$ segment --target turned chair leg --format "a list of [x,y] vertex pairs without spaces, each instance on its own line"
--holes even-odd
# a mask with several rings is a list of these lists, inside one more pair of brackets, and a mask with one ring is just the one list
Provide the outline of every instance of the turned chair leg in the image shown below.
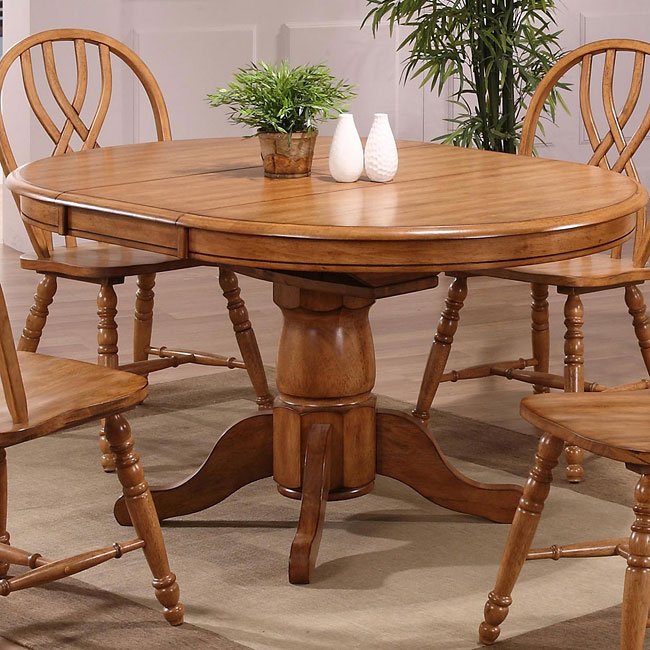
[[[10,537],[7,531],[7,518],[8,496],[7,471],[6,450],[3,448],[0,449],[0,543],[9,545]],[[0,578],[2,578],[7,574],[10,565],[6,562],[0,562]]]
[[625,286],[625,300],[629,313],[633,319],[633,325],[643,359],[648,373],[650,374],[650,321],[647,315],[645,301],[642,293],[638,285]]
[[[98,329],[98,355],[97,364],[115,369],[119,366],[117,325],[115,318],[117,311],[117,296],[113,286],[110,282],[106,281],[101,284],[97,299]],[[115,472],[115,460],[110,450],[105,431],[105,420],[102,421],[99,437],[99,447],[102,454],[101,459],[102,468],[107,472]]]
[[106,281],[101,284],[97,299],[97,313],[99,318],[97,339],[98,343],[98,357],[97,361],[98,365],[113,368],[119,367],[118,349],[118,341],[117,324],[115,320],[117,313],[117,296],[113,286],[110,281]]
[[[550,347],[549,324],[549,307],[548,298],[549,290],[547,285],[539,284],[531,284],[531,334],[532,350],[533,356],[536,360],[535,371],[545,373],[549,372]],[[548,392],[548,388],[542,385],[534,385],[534,392],[539,393]]]
[[137,276],[137,288],[135,304],[134,317],[133,362],[148,360],[151,343],[153,320],[154,296],[154,290],[156,274],[152,273]]
[[467,295],[467,277],[461,275],[455,277],[449,288],[444,309],[440,317],[423,376],[416,407],[412,412],[414,416],[424,421],[429,418],[429,411],[437,390],[449,356],[454,336],[457,330],[460,318],[459,313],[463,306]]
[[531,546],[552,481],[552,470],[556,466],[564,445],[562,440],[553,437],[545,433],[540,440],[534,462],[518,506],[506,543],[494,589],[489,593],[484,612],[484,620],[479,627],[479,637],[481,644],[490,645],[495,642],[500,633],[500,626],[507,616],[512,602],[511,594]]
[[220,267],[219,272],[219,281],[223,294],[226,299],[230,318],[239,348],[251,382],[257,396],[256,401],[260,409],[267,409],[272,407],[273,401],[269,388],[260,352],[245,303],[241,296],[241,292],[236,274],[228,269]]
[[[579,294],[572,291],[567,296],[564,310],[566,331],[565,336],[564,355],[564,376],[565,392],[580,392],[584,390],[584,335],[583,331],[584,317],[584,308]],[[565,456],[567,464],[566,471],[566,477],[569,482],[576,483],[582,481],[584,474],[583,462],[584,458],[584,452],[580,447],[573,445],[566,445]]]
[[49,312],[48,308],[52,302],[57,289],[57,276],[50,274],[45,274],[38,285],[34,297],[34,302],[26,319],[26,323],[17,346],[18,351],[36,352]]
[[180,625],[183,621],[184,607],[179,601],[180,591],[174,574],[170,568],[163,537],[153,501],[138,454],[133,449],[134,444],[129,424],[121,414],[106,418],[105,428],[106,436],[115,459],[118,478],[123,488],[126,506],[137,535],[145,542],[143,552],[154,578],[152,583],[156,597],[163,606],[165,619],[172,625]]
[[[650,574],[648,568],[650,564],[650,474],[643,473],[635,489],[635,504],[634,508],[635,520],[631,528],[623,601],[621,627],[621,650],[641,650],[644,646],[644,640],[650,602]],[[643,472],[649,472],[650,468],[644,467]]]

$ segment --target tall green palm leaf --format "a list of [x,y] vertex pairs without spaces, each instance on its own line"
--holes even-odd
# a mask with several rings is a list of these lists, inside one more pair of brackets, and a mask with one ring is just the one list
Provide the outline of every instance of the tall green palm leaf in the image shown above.
[[[456,116],[449,120],[453,127],[451,132],[437,139],[454,145],[515,153],[519,142],[523,117],[528,102],[540,80],[560,55],[559,39],[560,31],[556,29],[554,0],[366,0],[371,9],[364,20],[364,26],[369,20],[375,35],[382,20],[387,19],[391,34],[397,25],[405,26],[407,34],[397,49],[409,51],[403,70],[404,79],[421,77],[422,85],[428,85],[440,95],[446,82],[453,77],[455,85],[451,98],[457,109]],[[554,120],[560,94],[556,91],[550,95],[544,111],[547,118]]]

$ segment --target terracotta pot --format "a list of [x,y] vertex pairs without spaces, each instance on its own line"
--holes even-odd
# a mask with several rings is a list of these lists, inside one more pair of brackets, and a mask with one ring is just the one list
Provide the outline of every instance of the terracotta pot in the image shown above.
[[309,176],[311,172],[315,141],[318,131],[292,133],[290,138],[286,133],[258,133],[261,147],[261,155],[263,162],[265,176],[272,178],[293,178]]

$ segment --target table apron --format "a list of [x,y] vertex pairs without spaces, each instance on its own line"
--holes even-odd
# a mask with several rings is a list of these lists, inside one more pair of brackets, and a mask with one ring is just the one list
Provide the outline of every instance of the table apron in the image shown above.
[[635,214],[628,214],[606,222],[561,229],[548,232],[504,234],[492,237],[436,237],[413,239],[314,239],[276,235],[256,235],[198,229],[179,224],[170,219],[132,215],[74,206],[68,206],[22,197],[21,209],[25,222],[56,233],[107,242],[199,261],[210,264],[285,270],[346,272],[379,271],[408,272],[432,272],[502,268],[578,257],[610,249],[632,236],[635,228]]
[[546,233],[504,235],[491,238],[463,238],[408,240],[344,240],[291,238],[266,235],[243,235],[190,229],[188,236],[188,253],[191,258],[199,261],[247,267],[292,270],[345,272],[378,271],[415,272],[465,270],[507,267],[566,259],[604,251],[622,243],[634,234],[635,215],[626,215],[610,222]]

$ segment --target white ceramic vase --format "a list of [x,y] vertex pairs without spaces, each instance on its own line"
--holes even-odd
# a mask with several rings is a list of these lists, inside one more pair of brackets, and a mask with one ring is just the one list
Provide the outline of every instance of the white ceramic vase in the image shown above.
[[397,171],[398,165],[398,154],[395,140],[386,113],[376,113],[374,117],[365,147],[365,170],[369,180],[377,182],[387,182],[393,179]]
[[329,154],[329,168],[331,176],[338,182],[354,182],[359,179],[363,171],[364,159],[362,144],[354,122],[353,113],[341,113],[338,118]]

